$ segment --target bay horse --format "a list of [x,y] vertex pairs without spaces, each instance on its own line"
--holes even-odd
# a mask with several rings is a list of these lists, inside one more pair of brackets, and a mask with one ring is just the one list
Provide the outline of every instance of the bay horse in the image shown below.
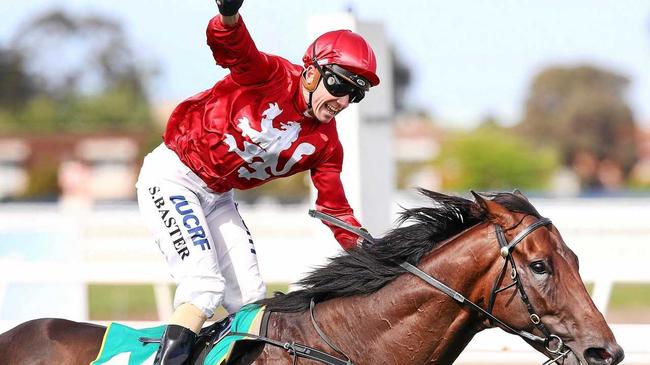
[[[421,189],[422,193],[433,201],[431,206],[403,210],[399,220],[400,226],[390,231],[371,245],[367,244],[335,257],[300,281],[303,289],[259,301],[271,312],[266,337],[282,343],[298,343],[345,360],[349,364],[452,364],[477,332],[496,326],[520,336],[534,348],[560,364],[614,365],[621,362],[624,354],[602,315],[590,299],[578,272],[578,258],[566,245],[557,229],[520,193],[495,193],[485,197],[474,193],[475,201]],[[0,364],[24,365],[31,364],[86,365],[97,357],[105,327],[56,319],[38,319],[20,325],[0,336]],[[285,348],[263,345],[240,364],[318,364],[312,360],[297,357]],[[451,290],[450,294],[406,270],[400,263],[408,263]]]

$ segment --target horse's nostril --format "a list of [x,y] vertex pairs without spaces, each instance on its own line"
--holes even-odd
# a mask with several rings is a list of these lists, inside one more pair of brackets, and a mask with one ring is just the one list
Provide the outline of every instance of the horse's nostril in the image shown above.
[[585,359],[589,365],[609,365],[613,363],[614,359],[612,355],[606,349],[602,348],[596,348],[592,347],[587,349],[584,354]]

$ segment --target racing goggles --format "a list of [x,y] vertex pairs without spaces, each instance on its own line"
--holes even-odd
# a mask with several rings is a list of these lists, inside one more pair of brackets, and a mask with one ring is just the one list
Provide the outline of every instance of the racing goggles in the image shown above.
[[349,95],[349,99],[350,103],[358,103],[365,97],[365,93],[369,90],[370,84],[366,79],[349,71],[337,65],[333,64],[320,66],[317,62],[313,63],[322,76],[324,85],[327,91],[332,95],[338,97]]

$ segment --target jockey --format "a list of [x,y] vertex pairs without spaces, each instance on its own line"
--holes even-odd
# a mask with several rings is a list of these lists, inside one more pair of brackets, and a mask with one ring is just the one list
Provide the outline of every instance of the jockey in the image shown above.
[[[175,310],[169,321],[154,364],[183,364],[189,356],[194,339],[204,323],[221,303],[230,314],[237,311],[241,306],[265,298],[266,289],[259,272],[255,248],[250,233],[239,214],[233,196],[233,189],[250,189],[277,178],[289,176],[308,169],[317,192],[316,208],[356,226],[360,225],[346,199],[340,178],[343,156],[334,117],[352,103],[360,102],[369,88],[379,83],[374,52],[362,37],[348,30],[326,32],[309,46],[303,58],[304,67],[293,64],[283,58],[258,51],[239,13],[243,1],[216,0],[220,14],[209,21],[206,39],[217,64],[230,70],[230,74],[209,89],[193,96],[179,104],[170,116],[163,138],[164,142],[146,156],[136,186],[140,210],[160,249],[177,284],[174,301]],[[346,250],[356,245],[359,237],[340,228],[328,225],[341,246]]]

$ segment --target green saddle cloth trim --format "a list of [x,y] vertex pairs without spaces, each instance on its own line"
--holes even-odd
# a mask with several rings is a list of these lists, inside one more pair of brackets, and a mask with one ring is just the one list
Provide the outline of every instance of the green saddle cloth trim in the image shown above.
[[[152,365],[159,345],[155,343],[145,344],[139,341],[139,337],[161,338],[165,330],[166,325],[142,329],[135,329],[118,323],[113,322],[107,328],[100,351],[96,359],[89,365]],[[245,333],[259,335],[261,320],[264,312],[263,307],[249,305],[242,308],[235,316],[231,324],[231,332]],[[246,337],[242,336],[226,336],[220,342],[216,344],[206,357],[204,365],[219,365],[229,357],[235,342]]]
[[155,354],[159,346],[158,343],[144,344],[138,340],[141,337],[161,338],[165,330],[166,326],[164,325],[151,328],[139,329],[134,329],[118,323],[111,323],[107,328],[100,351],[97,358],[89,365],[136,365],[153,364]]
[[[264,307],[253,305],[247,305],[238,312],[232,322],[230,332],[245,333],[247,334],[260,335],[260,326],[264,312]],[[223,337],[210,351],[204,361],[204,365],[219,365],[228,359],[236,342],[240,340],[249,338],[250,337],[239,335],[232,335]]]

